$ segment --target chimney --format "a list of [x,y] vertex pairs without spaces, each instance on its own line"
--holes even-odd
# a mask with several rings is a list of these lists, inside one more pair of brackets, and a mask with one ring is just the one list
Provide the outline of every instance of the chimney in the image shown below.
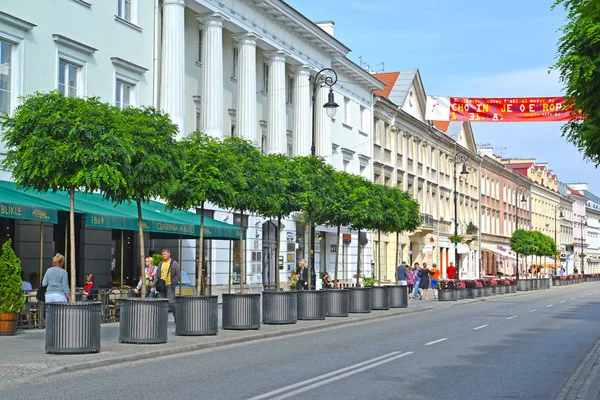
[[334,37],[334,25],[335,25],[334,21],[319,21],[321,22],[316,22],[314,23],[331,36]]

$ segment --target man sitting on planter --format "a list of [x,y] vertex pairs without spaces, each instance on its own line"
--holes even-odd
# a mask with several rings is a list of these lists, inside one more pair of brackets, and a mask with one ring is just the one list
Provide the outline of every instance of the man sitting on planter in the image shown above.
[[156,283],[156,289],[162,298],[167,297],[168,299],[169,305],[172,311],[174,318],[176,318],[175,295],[176,287],[180,279],[180,267],[177,261],[171,258],[170,250],[164,248],[161,253],[162,254],[163,260],[158,266],[156,273],[158,280]]

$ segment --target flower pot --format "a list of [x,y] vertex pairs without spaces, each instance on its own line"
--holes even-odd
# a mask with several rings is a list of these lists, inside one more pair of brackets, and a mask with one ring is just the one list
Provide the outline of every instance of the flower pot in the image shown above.
[[371,287],[355,287],[353,288],[349,288],[349,313],[371,313]]
[[527,284],[527,288],[529,288],[526,290],[530,291],[534,290],[534,286],[533,279],[528,279],[526,280]]
[[471,299],[475,298],[474,288],[467,288],[463,291],[465,292],[465,296],[467,299]]
[[476,298],[484,296],[483,295],[483,288],[475,288],[473,289],[474,291],[474,295]]
[[386,286],[388,290],[389,294],[390,304],[390,308],[408,308],[408,286],[390,285],[391,286]]
[[520,279],[518,280],[517,281],[516,290],[521,291],[526,291],[530,290],[529,288],[528,281],[524,279]]
[[445,289],[443,290],[438,290],[438,300],[441,301],[456,301],[453,294],[453,290]]
[[349,289],[332,289],[326,291],[326,301],[327,305],[326,310],[326,317],[348,317],[349,313]]
[[491,293],[489,293],[493,296],[498,294],[498,287],[497,285],[495,286],[490,286],[491,290]]
[[466,298],[466,289],[459,289],[458,292],[459,300],[467,299]]
[[500,288],[499,294],[508,294],[509,290],[509,287],[505,285],[503,286],[498,287]]
[[168,299],[157,299],[123,298],[120,304],[120,318],[119,341],[123,343],[148,344],[166,343],[168,334],[167,323],[168,325]]
[[228,330],[256,330],[260,328],[261,314],[261,294],[236,294],[222,294],[223,301],[222,306],[222,328]]
[[15,335],[17,327],[17,323],[19,314],[0,314],[0,336],[10,336]]
[[455,301],[460,300],[460,294],[458,289],[454,289],[453,291],[452,289],[452,294],[454,302]]
[[45,344],[45,352],[53,354],[73,354],[96,353],[100,351],[101,347],[101,334],[100,330],[101,320],[101,302],[80,302],[72,304],[66,302],[46,304],[46,321]]
[[539,290],[540,288],[540,284],[539,279],[535,278],[534,280],[533,278],[533,290]]
[[176,307],[177,313],[175,335],[192,336],[215,335],[218,333],[218,296],[176,296]]
[[390,306],[389,296],[389,292],[387,288],[383,286],[373,286],[371,292],[371,310],[389,310]]
[[298,320],[325,320],[327,313],[327,290],[307,290],[297,292],[297,316]]
[[297,321],[297,291],[264,291],[262,294],[262,320],[263,324],[295,324]]
[[509,286],[509,293],[516,293],[517,291],[517,285],[513,284]]

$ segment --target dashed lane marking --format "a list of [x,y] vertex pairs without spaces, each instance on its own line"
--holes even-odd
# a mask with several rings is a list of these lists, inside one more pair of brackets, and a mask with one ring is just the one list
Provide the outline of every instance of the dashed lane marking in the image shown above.
[[448,340],[448,338],[442,338],[425,344],[427,346],[428,346],[442,342]]
[[473,328],[474,331],[482,329],[488,326],[489,325],[483,325]]

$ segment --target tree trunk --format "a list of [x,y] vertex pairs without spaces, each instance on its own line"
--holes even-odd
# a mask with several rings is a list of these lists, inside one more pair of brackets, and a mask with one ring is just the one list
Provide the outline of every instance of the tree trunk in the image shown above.
[[334,288],[338,290],[338,279],[339,263],[340,235],[341,227],[339,224],[337,228],[336,245],[335,265],[334,274]]
[[281,217],[278,217],[277,232],[276,236],[277,240],[276,250],[275,277],[275,291],[279,291],[280,287],[279,261],[280,252],[281,236]]
[[308,277],[307,278],[308,290],[311,290],[311,285],[312,281],[311,274],[311,269],[313,268],[312,261],[313,259],[314,261],[314,255],[313,257],[314,250],[312,247],[312,242],[313,228],[311,215],[309,213],[309,222],[308,220],[309,229],[308,227],[309,233],[308,237],[309,245],[309,259],[307,265],[307,273]]
[[358,232],[357,249],[357,267],[356,282],[356,286],[358,287],[360,286],[359,282],[360,276],[360,270],[361,256],[361,252],[360,235],[361,231],[359,228]]
[[244,215],[242,211],[241,213],[240,226],[239,234],[240,240],[240,252],[241,256],[240,259],[240,294],[244,294],[244,282],[245,266],[244,259],[245,261],[245,256],[243,234],[243,217]]
[[204,232],[205,214],[205,201],[202,201],[201,204],[200,228],[199,237],[199,252],[198,256],[199,262],[196,268],[196,291],[199,295],[203,294],[202,288],[203,278],[204,280],[203,273],[204,256],[203,251]]
[[399,251],[400,247],[399,242],[399,232],[396,232],[396,249],[395,266],[395,270],[396,284],[398,280],[398,274],[397,276],[398,271],[399,261]]
[[71,188],[69,191],[70,199],[70,213],[69,217],[70,229],[70,246],[71,244],[70,255],[71,260],[70,267],[70,303],[75,303],[76,297],[76,263],[75,259],[76,255],[75,240],[75,226],[74,203],[74,195],[75,189]]
[[138,198],[136,201],[137,205],[138,221],[139,247],[140,251],[140,264],[142,284],[141,291],[141,298],[145,300],[147,289],[145,279],[145,269],[144,252],[145,248],[144,243],[143,226],[142,211],[141,202]]

